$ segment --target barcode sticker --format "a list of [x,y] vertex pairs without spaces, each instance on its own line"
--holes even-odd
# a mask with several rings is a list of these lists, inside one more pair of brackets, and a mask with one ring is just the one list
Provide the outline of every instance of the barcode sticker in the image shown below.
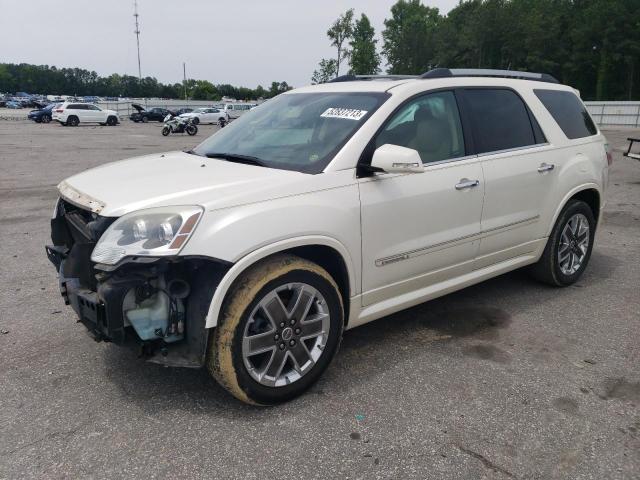
[[333,118],[348,119],[358,121],[364,117],[368,112],[363,110],[342,108],[328,108],[325,112],[321,114],[321,117],[328,118]]

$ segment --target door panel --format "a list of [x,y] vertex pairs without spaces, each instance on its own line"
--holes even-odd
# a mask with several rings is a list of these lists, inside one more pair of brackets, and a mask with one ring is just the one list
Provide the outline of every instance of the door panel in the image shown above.
[[532,252],[538,248],[538,240],[544,235],[541,217],[544,210],[552,201],[551,196],[554,190],[556,161],[540,127],[524,101],[516,91],[506,87],[488,87],[484,88],[467,88],[463,90],[462,97],[473,127],[474,144],[482,164],[486,184],[482,220],[482,234],[475,269],[480,268],[521,255]]
[[[533,252],[539,244],[531,241],[545,237],[549,212],[557,201],[554,194],[557,183],[557,173],[561,168],[562,159],[548,146],[540,146],[512,152],[493,155],[483,158],[483,168],[486,182],[482,228],[484,233],[478,252],[478,260],[475,268],[480,268],[520,255]],[[553,170],[537,170],[543,165],[554,165]]]
[[[427,167],[423,174],[395,175],[380,175],[373,180],[365,179],[360,182],[362,216],[363,300],[364,306],[470,272],[477,249],[484,190],[484,182],[481,163],[475,158]],[[465,179],[479,180],[478,186],[458,191],[455,186]]]
[[467,134],[462,127],[455,94],[451,91],[437,91],[410,99],[395,112],[372,141],[368,152],[387,144],[393,144],[417,150],[425,167],[424,172],[403,175],[381,174],[360,180],[363,278],[363,306],[369,305],[470,272],[477,249],[484,192],[484,181],[481,163],[476,156],[467,157]]

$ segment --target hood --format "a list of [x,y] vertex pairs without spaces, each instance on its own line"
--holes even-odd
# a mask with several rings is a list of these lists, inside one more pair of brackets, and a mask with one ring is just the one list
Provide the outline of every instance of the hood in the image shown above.
[[66,200],[105,216],[118,216],[144,208],[173,205],[201,205],[208,210],[226,208],[242,204],[252,203],[309,191],[311,187],[307,182],[315,176],[296,172],[235,163],[218,159],[210,159],[182,152],[170,152],[162,154],[154,154],[111,163],[89,170],[68,178],[58,185],[59,192]]
[[139,112],[145,111],[145,108],[142,106],[138,104],[134,103],[132,103],[131,106]]

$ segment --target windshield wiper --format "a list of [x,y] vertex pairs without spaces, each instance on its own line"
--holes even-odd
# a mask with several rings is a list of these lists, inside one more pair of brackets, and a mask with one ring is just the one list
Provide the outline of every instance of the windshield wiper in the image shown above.
[[233,162],[266,167],[267,165],[261,160],[257,157],[239,154],[227,153],[207,153],[206,156],[208,158],[218,158]]

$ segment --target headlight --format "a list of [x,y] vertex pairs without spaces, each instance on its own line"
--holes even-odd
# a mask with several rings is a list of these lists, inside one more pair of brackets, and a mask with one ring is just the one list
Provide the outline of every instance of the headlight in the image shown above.
[[113,265],[126,256],[163,256],[176,255],[185,244],[194,230],[203,212],[203,208],[196,206],[179,206],[175,207],[163,207],[141,210],[122,216],[111,225],[100,238],[91,255],[91,260],[98,263]]

